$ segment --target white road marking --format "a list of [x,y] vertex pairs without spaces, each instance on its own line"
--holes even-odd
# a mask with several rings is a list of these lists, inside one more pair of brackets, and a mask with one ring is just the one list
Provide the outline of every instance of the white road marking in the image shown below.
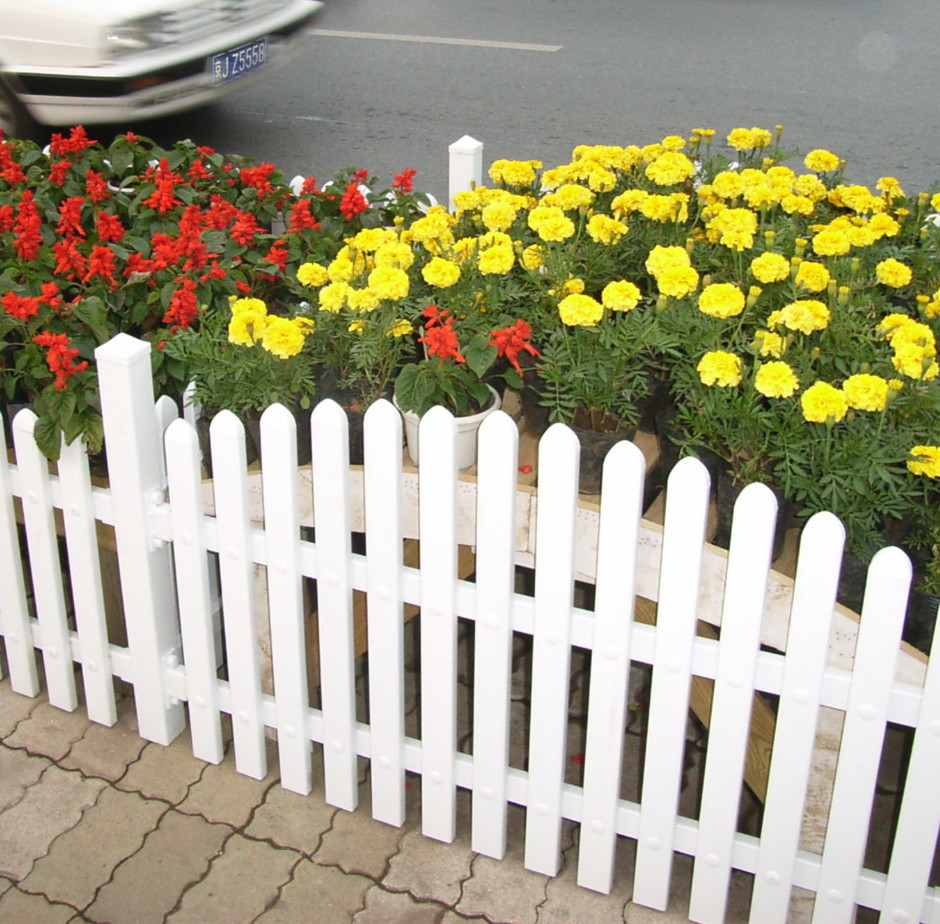
[[328,37],[350,38],[417,43],[466,46],[552,53],[561,50],[563,46],[496,41],[402,34],[375,33],[351,31],[316,29],[309,29],[306,34]]

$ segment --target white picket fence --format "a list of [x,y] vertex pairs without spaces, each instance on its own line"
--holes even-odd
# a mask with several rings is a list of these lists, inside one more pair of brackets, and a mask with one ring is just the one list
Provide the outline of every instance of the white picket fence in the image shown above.
[[[940,672],[899,644],[911,566],[898,549],[881,550],[872,564],[860,623],[834,604],[844,531],[833,515],[819,514],[804,528],[795,581],[769,571],[775,501],[763,486],[748,487],[738,503],[729,553],[705,545],[709,476],[694,459],[682,460],[670,476],[663,527],[641,520],[645,459],[633,443],[619,443],[606,460],[600,508],[578,503],[578,441],[566,427],[554,425],[539,442],[537,491],[517,487],[518,428],[500,412],[482,427],[476,478],[455,474],[453,419],[437,408],[422,421],[420,468],[403,472],[401,420],[391,405],[381,401],[366,414],[365,466],[349,468],[346,418],[336,403],[322,402],[312,413],[313,466],[297,470],[295,419],[279,405],[264,412],[261,473],[247,472],[241,423],[226,412],[211,423],[213,482],[203,482],[196,432],[167,399],[153,401],[148,346],[122,334],[97,350],[110,477],[107,487],[92,487],[82,447],[68,447],[53,473],[32,442],[33,414],[22,410],[13,421],[15,460],[0,466],[0,626],[13,690],[39,695],[38,649],[50,703],[69,711],[78,707],[77,665],[89,718],[107,725],[116,720],[114,677],[132,683],[142,738],[166,744],[189,724],[195,757],[217,763],[223,756],[222,715],[231,714],[237,771],[260,779],[267,772],[265,738],[275,731],[281,785],[300,794],[312,792],[312,748],[322,748],[326,802],[350,811],[357,806],[359,756],[370,760],[373,816],[396,826],[405,822],[406,771],[421,775],[421,829],[442,842],[455,838],[457,789],[472,792],[472,848],[493,858],[505,855],[508,804],[526,806],[525,866],[550,876],[558,873],[562,819],[580,824],[578,883],[608,892],[627,838],[636,842],[633,901],[664,910],[676,852],[694,857],[690,918],[703,922],[723,921],[732,869],[753,874],[752,922],[788,922],[792,886],[815,893],[814,922],[852,921],[856,904],[882,910],[883,921],[940,921],[940,891],[927,885],[940,823]],[[916,728],[888,874],[863,868],[864,849],[886,721]],[[736,832],[754,691],[779,698],[760,837]],[[699,818],[677,816],[692,675],[714,680]],[[652,665],[642,798],[633,803],[620,795],[630,663]],[[811,777],[820,715],[832,713],[843,727],[819,850],[801,844],[804,810],[814,812]],[[571,648],[592,651],[582,785],[564,782]],[[526,768],[510,765],[510,666],[514,634],[532,637],[531,718]],[[114,528],[128,644],[109,642],[98,557],[97,520]],[[474,623],[473,753],[458,750],[457,669],[458,618]],[[403,605],[420,606],[420,737],[405,733]],[[353,590],[367,594],[369,722],[356,720]],[[303,579],[316,579],[320,662],[320,705],[310,705]],[[264,692],[256,633],[258,565],[266,571],[274,693]],[[659,603],[655,626],[633,621],[636,596]],[[577,579],[597,585],[593,611],[573,605]],[[457,575],[459,545],[476,549],[473,582]],[[514,590],[515,566],[534,567],[534,595]],[[403,565],[404,539],[420,539],[420,566]],[[698,619],[721,628],[716,638],[697,635]],[[220,679],[217,629],[224,625],[224,677]],[[365,533],[365,553],[352,552],[353,532]],[[315,540],[301,539],[303,525],[315,527]]]

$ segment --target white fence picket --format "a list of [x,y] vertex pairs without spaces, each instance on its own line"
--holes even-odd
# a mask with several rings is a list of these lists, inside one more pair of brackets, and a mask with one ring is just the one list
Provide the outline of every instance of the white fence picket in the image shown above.
[[604,462],[597,566],[594,625],[585,754],[582,817],[577,884],[605,893],[611,890],[617,837],[615,822],[621,778],[635,592],[636,560],[646,467],[643,454],[633,443],[623,442],[614,446]]
[[871,564],[863,603],[852,679],[830,809],[813,920],[822,924],[853,921],[855,917],[854,897],[864,858],[865,845],[887,718],[887,705],[895,672],[911,576],[910,560],[898,548],[886,548],[876,553]]
[[13,435],[21,483],[24,523],[28,540],[33,591],[41,639],[41,650],[50,704],[71,712],[78,705],[61,567],[49,469],[33,438],[36,415],[28,408],[17,414],[13,422]]
[[515,534],[515,503],[518,449],[518,429],[510,417],[502,412],[489,416],[480,429],[477,493],[476,602],[474,638],[472,846],[475,852],[502,859],[506,848],[507,802],[506,795],[507,769],[509,765],[510,699],[512,647],[512,608],[514,585],[513,549]]
[[305,633],[299,546],[300,533],[297,473],[297,436],[294,417],[284,406],[274,405],[265,410],[261,418],[262,480],[264,499],[266,560],[272,658],[276,699],[277,733],[281,780],[285,788],[304,796],[312,789],[311,743],[308,734],[308,700]]
[[793,594],[792,607],[765,804],[765,809],[749,919],[754,924],[786,924],[814,743],[832,617],[844,540],[844,528],[834,516],[822,512],[809,520],[802,533]]
[[697,849],[690,898],[689,919],[705,923],[724,920],[732,865],[732,856],[754,697],[756,665],[777,508],[773,493],[762,484],[746,486],[735,505],[715,681],[700,813]]
[[421,662],[422,828],[425,835],[446,842],[454,841],[456,824],[455,762],[456,758],[456,694],[457,648],[456,589],[457,580],[455,420],[443,407],[435,407],[422,416],[419,428],[419,455],[421,608],[420,645]]
[[538,499],[536,530],[535,621],[533,636],[531,711],[529,742],[528,791],[524,860],[526,868],[551,876],[557,873],[560,857],[561,801],[564,779],[568,721],[568,683],[559,683],[559,678],[568,678],[570,663],[571,613],[574,584],[574,545],[580,448],[576,435],[566,427],[554,425],[548,429],[540,442],[538,460],[540,486],[543,490]]
[[217,679],[205,522],[202,510],[201,467],[196,433],[188,422],[176,419],[167,429],[165,439],[167,473],[171,504],[176,584],[184,663],[186,667],[187,689],[193,754],[206,762],[219,763],[224,754],[219,707],[219,689]]
[[34,697],[41,691],[26,595],[24,568],[27,564],[20,551],[17,520],[15,515],[12,469],[5,463],[0,465],[0,621],[12,689],[23,695]]
[[916,727],[887,875],[881,920],[898,924],[930,920],[930,906],[924,900],[928,885],[940,828],[940,799],[924,800],[922,793],[936,790],[937,769],[940,764],[940,633],[935,632]]
[[643,773],[642,799],[634,881],[634,897],[639,903],[660,910],[666,909],[673,858],[674,841],[689,705],[692,648],[695,636],[699,578],[708,506],[708,473],[698,460],[686,457],[677,464],[668,479],[655,648],[648,715],[647,745]]
[[220,578],[236,767],[238,771],[257,779],[265,778],[267,767],[259,646],[254,609],[254,576],[252,532],[250,519],[246,470],[246,447],[244,426],[233,413],[224,410],[215,416],[210,425],[210,447],[213,463],[214,514],[217,528]]
[[98,540],[87,452],[81,441],[76,440],[69,446],[63,446],[58,468],[68,563],[76,627],[80,645],[80,657],[87,711],[90,719],[105,725],[113,725],[117,717],[114,687],[111,674],[111,660],[98,545]]
[[402,540],[402,455],[394,450],[402,445],[402,417],[390,402],[378,401],[367,410],[364,423],[366,539],[367,571],[367,629],[370,649],[383,654],[369,659],[372,805],[373,818],[399,827],[405,820],[404,713],[404,647],[401,579],[403,559]]
[[348,426],[346,415],[336,402],[327,399],[317,405],[312,415],[313,477],[313,504],[317,535],[317,591],[326,800],[333,805],[351,811],[358,804],[357,753],[354,739],[355,721],[355,702],[353,600],[351,577],[351,547]]

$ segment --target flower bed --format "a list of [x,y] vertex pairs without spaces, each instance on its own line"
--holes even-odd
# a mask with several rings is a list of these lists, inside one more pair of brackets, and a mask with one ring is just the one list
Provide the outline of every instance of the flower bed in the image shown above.
[[757,479],[777,486],[802,516],[827,508],[844,520],[851,550],[864,555],[897,535],[932,575],[939,591],[937,489],[939,473],[937,327],[940,322],[939,195],[907,194],[888,176],[873,190],[848,182],[840,158],[820,149],[801,157],[783,149],[781,131],[740,128],[720,147],[704,128],[643,146],[578,146],[568,164],[545,170],[537,161],[495,161],[489,185],[459,194],[452,214],[412,191],[413,171],[405,171],[381,194],[364,172],[351,170],[321,187],[312,178],[288,184],[273,166],[228,158],[185,141],[166,152],[130,134],[105,147],[91,142],[80,128],[55,140],[46,153],[17,140],[0,143],[0,293],[6,397],[29,399],[38,408],[40,444],[54,458],[61,435],[100,444],[92,348],[121,329],[151,338],[159,348],[158,387],[177,391],[192,378],[202,405],[253,414],[275,400],[305,408],[324,394],[344,396],[360,407],[394,389],[400,406],[421,412],[438,402],[461,414],[475,410],[491,382],[532,390],[545,419],[626,434],[655,397],[682,450],[708,456],[737,486]]

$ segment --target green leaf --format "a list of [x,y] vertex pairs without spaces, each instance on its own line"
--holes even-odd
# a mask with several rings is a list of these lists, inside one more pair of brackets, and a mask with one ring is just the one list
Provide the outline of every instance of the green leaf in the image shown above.
[[57,421],[51,415],[42,415],[37,419],[34,429],[34,436],[37,446],[45,457],[53,461],[57,461],[60,455],[62,435],[62,431]]

